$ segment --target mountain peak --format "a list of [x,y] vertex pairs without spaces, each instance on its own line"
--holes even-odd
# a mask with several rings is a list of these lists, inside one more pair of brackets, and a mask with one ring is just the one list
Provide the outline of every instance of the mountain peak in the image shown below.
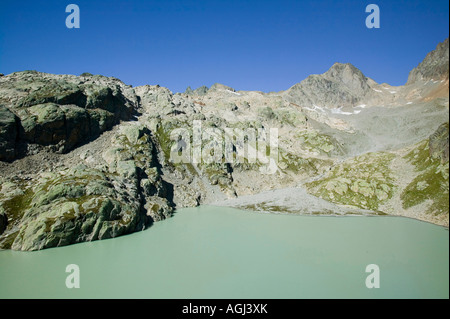
[[361,72],[360,70],[350,63],[343,63],[337,62],[333,64],[327,72],[333,71],[333,70],[342,72],[342,71],[346,70],[350,70],[356,73],[357,72]]
[[210,90],[214,91],[215,90],[226,90],[234,92],[236,91],[232,88],[223,84],[219,83],[216,83],[211,86]]
[[352,90],[355,89],[361,89],[368,80],[361,71],[350,63],[335,63],[328,71],[323,74],[324,77],[330,80],[342,82]]
[[369,79],[356,67],[349,63],[334,63],[329,70],[322,74],[318,75],[312,75],[301,82],[295,85],[287,91],[287,94],[292,101],[305,106],[319,105],[330,108],[334,108],[342,106],[355,106],[370,90]]

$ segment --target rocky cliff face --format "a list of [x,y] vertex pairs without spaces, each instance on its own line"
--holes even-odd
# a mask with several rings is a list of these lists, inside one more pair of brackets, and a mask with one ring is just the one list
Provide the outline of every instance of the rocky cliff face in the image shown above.
[[0,160],[6,161],[10,161],[16,158],[17,153],[16,144],[18,138],[19,126],[19,120],[17,116],[7,108],[0,104]]
[[423,61],[415,68],[410,72],[408,79],[407,84],[412,84],[419,81],[440,80],[448,80],[449,76],[449,42],[448,38],[437,45],[436,49],[429,53],[427,55]]
[[445,163],[449,162],[449,122],[442,124],[436,131],[436,132],[431,135],[429,139],[429,144],[430,156],[435,159],[438,159],[441,163]]
[[[86,241],[115,237],[146,228],[154,221],[163,219],[171,215],[173,207],[169,188],[162,182],[155,146],[149,130],[143,126],[123,124],[109,139],[98,137],[122,121],[129,121],[139,113],[139,100],[133,89],[116,79],[86,74],[80,77],[53,75],[27,71],[11,74],[1,79],[0,86],[1,119],[0,134],[1,161],[16,161],[2,168],[2,178],[10,176],[2,180],[0,215],[0,247],[21,250],[34,250]],[[94,140],[84,152],[73,158],[72,150],[81,151],[82,145]],[[70,153],[69,162],[61,155]],[[20,169],[13,169],[18,164]]]
[[0,78],[0,85],[2,89],[0,96],[0,111],[2,115],[0,130],[0,160],[7,161],[29,154],[28,145],[48,146],[55,151],[65,153],[82,144],[97,137],[103,132],[110,129],[121,120],[129,120],[137,111],[137,98],[132,88],[128,87],[118,80],[99,76],[57,76],[44,74],[32,71],[13,73],[6,77]]
[[142,126],[131,124],[122,126],[108,138],[103,137],[88,147],[78,149],[77,153],[57,159],[65,164],[35,173],[25,169],[22,173],[2,181],[0,213],[8,218],[6,226],[3,219],[0,241],[0,247],[21,250],[33,250],[114,237],[144,229],[154,222],[170,217],[173,209],[172,190],[161,180],[159,165],[156,155],[156,150],[149,130]]
[[[399,214],[448,226],[448,91],[441,92],[443,83],[436,80],[448,73],[445,69],[445,41],[413,72],[407,85],[399,87],[376,83],[350,64],[335,63],[325,74],[311,76],[286,91],[277,93],[245,92],[220,84],[175,94],[166,88],[149,85],[133,88],[116,79],[86,74],[79,76],[45,74],[32,71],[20,72],[0,77],[0,249],[34,250],[114,237],[144,229],[153,223],[171,216],[174,208],[218,203],[262,211],[311,214]],[[281,188],[272,199],[259,196],[241,202],[236,198]],[[279,197],[288,194],[281,189],[298,189],[295,201]],[[271,127],[278,130],[276,147],[270,144]],[[429,76],[435,80],[426,82],[413,80]]]

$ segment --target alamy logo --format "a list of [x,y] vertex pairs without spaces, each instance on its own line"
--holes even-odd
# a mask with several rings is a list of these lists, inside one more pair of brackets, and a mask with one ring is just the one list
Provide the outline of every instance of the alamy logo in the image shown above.
[[80,10],[78,5],[74,4],[68,4],[66,8],[65,13],[70,13],[67,17],[65,23],[67,28],[71,29],[74,28],[80,28]]
[[65,285],[66,283],[66,287],[70,289],[75,288],[80,288],[80,269],[78,265],[74,264],[68,264],[66,268],[66,273],[70,273],[66,278]]
[[366,266],[366,273],[370,273],[366,278],[366,282],[365,280],[366,287],[370,289],[375,288],[380,288],[380,270],[378,265],[375,264],[371,264]]
[[370,29],[375,28],[380,28],[380,10],[378,5],[374,4],[370,4],[366,6],[366,13],[370,13],[367,17],[365,23],[366,23],[366,27]]
[[278,170],[278,128],[272,128],[268,130],[261,128],[249,128],[245,129],[229,128],[222,129],[215,127],[202,128],[202,124],[200,120],[194,120],[192,130],[185,128],[178,128],[172,131],[169,138],[174,142],[171,148],[170,159],[173,163],[191,163],[195,164],[204,163],[256,163],[263,164],[259,169],[262,174],[275,174]]

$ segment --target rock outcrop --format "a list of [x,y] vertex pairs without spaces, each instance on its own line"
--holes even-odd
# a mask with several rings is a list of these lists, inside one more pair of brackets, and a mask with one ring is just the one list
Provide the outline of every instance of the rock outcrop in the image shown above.
[[17,116],[7,108],[0,104],[0,161],[10,161],[16,158],[17,151],[16,148],[16,143],[18,138],[19,130],[19,121]]
[[[18,250],[35,250],[66,245],[80,242],[111,238],[144,229],[153,223],[171,216],[173,210],[172,191],[161,178],[158,161],[150,131],[146,128],[138,125],[131,124],[123,127],[113,134],[103,150],[94,155],[90,149],[81,153],[74,166],[64,167],[41,173],[32,180],[17,177],[1,185],[0,228],[3,234],[0,238],[0,247]],[[6,217],[10,217],[10,222],[6,224]]]
[[445,163],[449,162],[449,122],[442,124],[436,131],[436,132],[431,135],[429,139],[429,146],[430,156],[435,159],[438,159],[441,163]]
[[447,39],[437,45],[436,49],[427,54],[424,60],[415,68],[410,72],[408,79],[407,84],[412,84],[419,81],[436,80],[449,80],[449,39]]
[[0,236],[4,232],[6,228],[8,223],[7,221],[7,217],[5,213],[5,212],[1,211],[3,212],[0,212]]
[[99,76],[55,76],[32,71],[14,73],[2,78],[0,84],[0,99],[2,118],[0,136],[0,147],[3,151],[1,159],[10,161],[18,157],[27,155],[27,145],[32,144],[43,146],[49,146],[52,151],[65,153],[84,143],[97,137],[103,132],[110,129],[122,120],[128,120],[137,113],[138,102],[133,90],[118,80]]

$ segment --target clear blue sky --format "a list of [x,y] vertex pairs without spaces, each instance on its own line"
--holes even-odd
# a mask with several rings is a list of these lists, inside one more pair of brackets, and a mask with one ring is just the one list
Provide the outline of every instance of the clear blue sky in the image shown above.
[[[247,0],[217,1],[212,0],[166,1],[110,0],[106,1],[80,0],[12,1],[0,0],[0,73],[8,74],[16,71],[33,70],[50,73],[79,75],[84,72],[117,77],[129,85],[159,84],[177,92],[184,91],[187,86],[194,88],[219,82],[241,90],[277,91],[286,89],[310,75],[325,72],[334,62],[351,63],[379,83],[386,82],[392,85],[405,84],[409,72],[440,42],[448,37],[449,19],[448,0],[399,0],[283,1]],[[66,5],[76,3],[81,9],[81,29],[69,29],[65,27]],[[379,5],[381,13],[381,29],[367,29],[365,6],[371,2]]]

